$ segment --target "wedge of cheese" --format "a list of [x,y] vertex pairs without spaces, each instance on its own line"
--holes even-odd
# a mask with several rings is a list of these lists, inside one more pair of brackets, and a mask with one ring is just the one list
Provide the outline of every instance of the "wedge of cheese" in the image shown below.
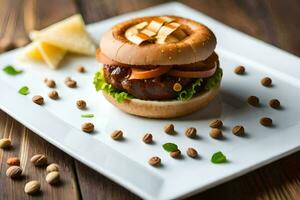
[[38,42],[33,42],[24,47],[22,52],[19,58],[22,59],[29,59],[37,61],[43,61],[42,55],[41,54],[38,48]]
[[59,65],[59,64],[64,57],[67,51],[63,49],[57,47],[41,41],[36,41],[32,43],[25,47],[23,53],[21,57],[23,58],[27,58],[33,60],[40,61],[46,63],[49,67],[53,69],[57,69]]
[[87,55],[95,55],[96,48],[94,43],[85,29],[85,25],[81,15],[78,14],[56,23],[42,30],[38,31],[34,31],[30,33],[30,38],[34,41],[38,40],[46,43],[74,53],[82,54]]

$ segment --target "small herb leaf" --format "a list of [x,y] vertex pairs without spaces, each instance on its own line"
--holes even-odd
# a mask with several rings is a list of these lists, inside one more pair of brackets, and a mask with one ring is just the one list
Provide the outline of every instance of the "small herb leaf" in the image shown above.
[[24,71],[22,70],[18,70],[13,67],[14,66],[9,65],[5,67],[4,66],[3,70],[6,74],[14,76],[22,73]]
[[178,149],[178,146],[176,144],[172,143],[165,143],[163,146],[164,150],[169,151],[167,152],[171,152],[174,151]]
[[219,152],[214,153],[211,159],[211,162],[216,164],[221,163],[223,163],[227,161],[226,157],[221,151],[217,151]]
[[89,114],[82,114],[81,117],[86,118],[90,118],[94,117],[94,114],[93,114],[87,113]]
[[29,94],[29,88],[26,86],[22,86],[24,87],[21,87],[18,91],[20,94],[25,95]]

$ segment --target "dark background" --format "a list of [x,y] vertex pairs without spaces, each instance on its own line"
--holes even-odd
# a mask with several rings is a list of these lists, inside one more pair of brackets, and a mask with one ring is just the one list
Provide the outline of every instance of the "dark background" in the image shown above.
[[[33,199],[138,199],[133,194],[77,161],[42,139],[0,110],[0,137],[10,137],[14,145],[13,149],[5,152],[0,149],[0,199],[31,199],[32,197],[25,195],[23,189],[26,181],[36,179],[42,182],[42,192]],[[81,13],[87,24],[117,15],[163,3],[168,1],[158,0],[55,0],[0,0],[0,52],[22,46],[29,42],[27,33],[34,29],[40,29],[52,23],[76,13]],[[300,0],[295,0],[244,0],[183,0],[182,2],[230,26],[273,45],[300,56]],[[211,189],[191,198],[193,199],[273,199],[282,199],[293,200],[300,199],[300,152],[296,153],[241,177]],[[30,166],[29,159],[34,153],[43,153],[47,155],[50,162],[56,162],[60,164],[61,168],[62,184],[56,187],[49,186],[44,180],[44,169],[40,169]],[[24,179],[17,181],[12,181],[5,176],[6,166],[6,159],[12,156],[19,156],[26,175]]]

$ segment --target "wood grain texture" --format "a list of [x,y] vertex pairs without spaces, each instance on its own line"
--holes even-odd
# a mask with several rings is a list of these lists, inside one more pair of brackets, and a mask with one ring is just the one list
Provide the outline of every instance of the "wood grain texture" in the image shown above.
[[[15,148],[8,151],[0,150],[0,199],[32,199],[22,191],[27,180],[36,179],[42,181],[42,193],[34,198],[45,199],[140,199],[122,187],[67,155],[42,139],[14,120],[2,111],[0,111],[0,137],[8,137],[12,139]],[[28,42],[27,33],[32,30],[42,28],[54,22],[78,12],[82,14],[86,22],[90,23],[128,12],[167,2],[163,0],[55,0],[48,1],[36,0],[0,0],[0,52],[23,45]],[[300,24],[300,0],[288,0],[284,1],[278,0],[249,0],[245,1],[235,0],[180,0],[184,3],[224,23],[250,35],[284,49],[300,57],[300,42],[299,38]],[[300,200],[300,151],[292,155],[226,183],[194,196],[188,199],[228,199],[237,200],[241,199],[278,200]],[[50,162],[58,162],[62,169],[62,185],[55,187],[49,186],[45,181],[45,170],[33,167],[29,161],[30,157],[36,153],[43,153],[47,155]],[[12,181],[4,175],[7,168],[6,159],[11,156],[19,156],[26,176],[21,181]]]
[[[34,195],[34,199],[62,199],[60,198],[67,195],[72,199],[79,199],[80,195],[75,172],[75,168],[73,159],[41,138],[6,114],[0,110],[0,138],[11,138],[13,147],[8,150],[0,150],[0,189],[1,187],[0,199],[31,199],[31,196],[26,195],[24,192],[25,183],[31,180],[37,180],[41,182],[41,193]],[[36,167],[30,162],[30,158],[36,154],[42,154],[47,155],[49,164],[54,162],[60,165],[61,182],[54,186],[49,185],[45,180],[46,171],[44,167]],[[20,165],[23,170],[23,178],[16,180],[12,180],[5,175],[8,166],[5,161],[10,157],[15,157],[15,156],[20,158],[21,163]]]

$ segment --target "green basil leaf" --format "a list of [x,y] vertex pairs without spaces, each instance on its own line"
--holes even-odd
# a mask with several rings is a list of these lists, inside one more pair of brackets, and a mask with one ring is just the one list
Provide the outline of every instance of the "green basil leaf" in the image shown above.
[[122,103],[123,102],[127,99],[132,99],[133,97],[133,96],[123,91],[120,91],[115,88],[110,84],[105,81],[104,75],[103,68],[95,74],[94,77],[93,83],[95,87],[96,91],[100,91],[101,90],[105,92],[114,98],[118,103]]
[[3,70],[6,74],[14,76],[22,73],[24,71],[22,70],[18,70],[13,67],[14,66],[9,65],[5,67],[4,66]]
[[24,87],[21,87],[18,91],[20,94],[25,95],[29,94],[29,88],[26,86],[22,86]]
[[220,151],[219,151],[215,153],[214,153],[211,159],[211,162],[217,164],[226,162],[227,160],[226,156]]
[[86,118],[90,118],[94,117],[94,114],[88,113],[86,114],[82,114],[81,117]]
[[165,150],[169,152],[173,152],[172,151],[178,150],[178,146],[176,144],[172,143],[167,143],[163,144],[164,151]]

